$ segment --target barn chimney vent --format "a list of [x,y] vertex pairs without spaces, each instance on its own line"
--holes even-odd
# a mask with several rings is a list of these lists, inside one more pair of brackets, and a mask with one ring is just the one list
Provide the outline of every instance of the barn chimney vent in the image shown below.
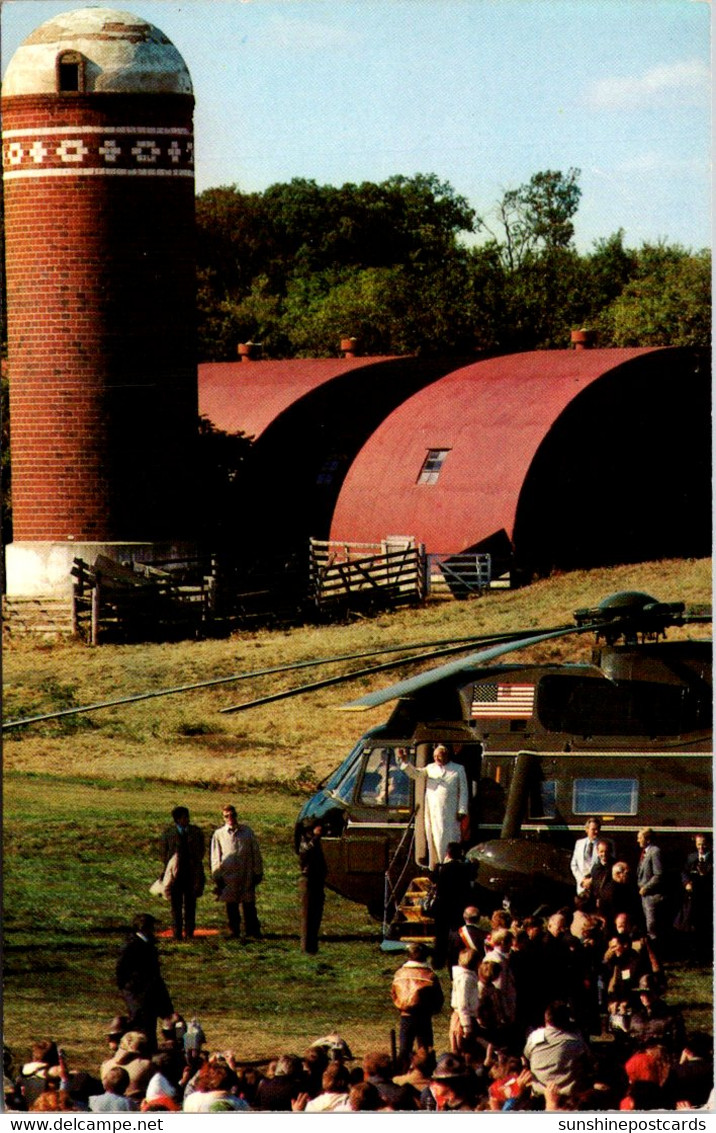
[[258,360],[261,354],[261,344],[250,341],[245,343],[240,343],[238,347],[238,354],[242,363],[250,362]]
[[580,350],[589,349],[593,347],[596,335],[594,330],[590,330],[584,327],[571,332],[571,341],[573,349]]
[[358,340],[356,337],[342,338],[339,345],[344,358],[355,358],[358,354]]

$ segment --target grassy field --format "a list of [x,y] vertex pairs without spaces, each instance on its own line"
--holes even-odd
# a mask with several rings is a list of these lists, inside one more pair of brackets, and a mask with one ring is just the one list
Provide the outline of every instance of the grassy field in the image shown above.
[[[299,952],[295,861],[290,840],[295,816],[311,785],[334,767],[365,728],[385,717],[386,709],[360,715],[335,711],[347,699],[398,678],[400,671],[235,715],[218,715],[221,707],[310,679],[316,670],[286,676],[256,678],[8,732],[4,744],[4,1035],[17,1059],[24,1059],[32,1037],[49,1035],[62,1041],[75,1065],[95,1066],[102,1055],[105,1024],[120,1008],[113,982],[114,962],[130,917],[144,907],[169,922],[168,906],[146,892],[158,869],[156,841],[173,805],[183,801],[207,833],[219,823],[221,806],[230,799],[259,835],[266,860],[266,879],[258,894],[267,939],[244,947],[217,934],[186,946],[162,941],[162,964],[178,1010],[200,1018],[212,1048],[233,1048],[239,1058],[266,1058],[281,1050],[302,1049],[309,1040],[337,1027],[358,1054],[376,1044],[386,1047],[394,1018],[388,995],[390,976],[399,961],[379,951],[377,926],[360,907],[329,893],[324,921],[325,941],[317,958]],[[711,601],[710,561],[650,564],[563,575],[522,590],[335,626],[248,634],[217,641],[93,649],[70,642],[8,642],[4,650],[4,717],[9,719],[291,662],[391,644],[566,622],[575,608],[591,605],[617,589],[643,589],[663,600]],[[691,1025],[711,1025],[711,974],[683,966],[673,970],[670,997],[687,1004]],[[563,658],[589,655],[588,642],[544,645],[531,656]],[[200,925],[223,929],[223,908],[208,894],[199,904]],[[446,1045],[447,1011],[437,1028],[437,1045]]]

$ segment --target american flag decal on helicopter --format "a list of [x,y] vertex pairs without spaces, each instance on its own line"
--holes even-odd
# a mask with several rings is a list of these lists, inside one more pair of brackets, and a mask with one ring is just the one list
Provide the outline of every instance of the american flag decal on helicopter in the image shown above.
[[493,717],[530,718],[533,713],[535,688],[534,684],[485,684],[475,685],[471,710],[471,718]]

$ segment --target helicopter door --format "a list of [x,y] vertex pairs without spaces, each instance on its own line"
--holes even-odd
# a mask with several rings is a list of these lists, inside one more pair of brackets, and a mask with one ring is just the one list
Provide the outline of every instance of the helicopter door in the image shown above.
[[[478,821],[478,789],[480,780],[483,745],[479,743],[462,743],[451,742],[452,751],[451,759],[465,768],[468,787],[468,822],[463,824],[462,841],[467,844],[474,840],[472,836],[477,829]],[[415,783],[415,861],[419,864],[425,864],[428,859],[427,839],[425,833],[425,777],[421,776]],[[422,768],[432,761],[432,753],[436,743],[418,743],[416,750],[415,767]]]

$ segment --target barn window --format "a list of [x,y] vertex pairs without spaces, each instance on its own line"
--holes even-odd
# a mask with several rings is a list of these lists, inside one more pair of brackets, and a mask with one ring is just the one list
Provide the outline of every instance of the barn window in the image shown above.
[[84,91],[84,61],[82,55],[75,51],[66,51],[57,56],[57,88],[59,93],[78,93]]
[[324,462],[318,472],[316,479],[316,483],[318,486],[322,485],[329,486],[333,483],[340,468],[341,464],[341,458],[336,455],[330,455]]
[[433,484],[437,482],[444,461],[450,450],[448,449],[429,449],[419,474],[417,482],[425,484]]

